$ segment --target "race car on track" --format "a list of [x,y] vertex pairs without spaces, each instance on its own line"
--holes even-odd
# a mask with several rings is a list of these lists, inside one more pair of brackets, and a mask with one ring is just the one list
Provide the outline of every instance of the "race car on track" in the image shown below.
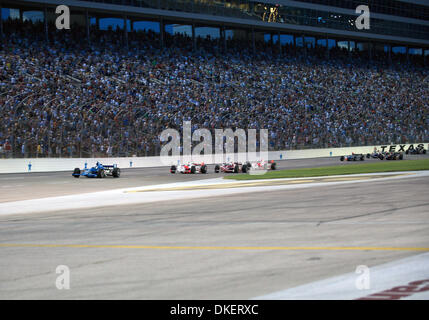
[[352,153],[352,155],[341,156],[340,159],[340,161],[356,161],[361,160],[359,161],[364,161],[365,158],[363,154],[356,154]]
[[177,173],[188,174],[194,174],[198,173],[205,174],[207,173],[207,167],[208,166],[203,163],[186,163],[188,164],[177,165],[179,166],[173,165],[170,168],[170,173],[175,174],[177,171]]
[[248,161],[244,163],[238,162],[233,162],[225,163],[221,165],[216,165],[215,168],[215,173],[221,172],[228,173],[247,173],[251,171],[252,170],[276,170],[276,164],[273,160],[268,162],[263,160],[258,160],[260,161],[256,161],[252,162]]
[[399,152],[388,152],[386,153],[385,154],[385,159],[388,160],[403,160],[403,154]]
[[419,145],[415,148],[412,148],[405,151],[406,154],[416,155],[417,154],[426,154],[427,152],[427,150],[422,146],[424,145]]
[[88,169],[86,168],[81,170],[80,168],[75,168],[73,173],[72,176],[76,178],[79,178],[80,176],[84,176],[88,178],[104,178],[107,176],[111,176],[115,178],[119,178],[120,176],[120,169],[115,165],[102,165],[101,163],[97,162],[95,166]]
[[277,169],[276,164],[274,161],[275,160],[268,161],[262,160],[258,160],[260,161],[248,162],[247,165],[247,171],[258,170],[275,170]]
[[368,153],[366,156],[368,159],[371,158],[383,160],[385,157],[385,153],[383,153],[379,151],[376,148],[372,153]]
[[228,162],[220,165],[219,164],[215,165],[215,170],[214,168],[215,173],[223,172],[226,173],[240,173],[238,172],[246,173],[247,171],[247,166],[251,164],[246,163],[244,164],[240,162]]

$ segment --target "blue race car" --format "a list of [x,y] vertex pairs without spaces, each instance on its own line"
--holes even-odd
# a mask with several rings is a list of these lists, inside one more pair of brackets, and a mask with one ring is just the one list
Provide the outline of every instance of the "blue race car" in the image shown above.
[[340,159],[340,161],[364,161],[364,159],[365,159],[363,154],[356,154],[352,153],[352,155],[341,156]]
[[72,176],[76,178],[78,178],[81,176],[85,176],[88,178],[104,178],[107,176],[111,176],[115,178],[119,178],[120,176],[120,169],[115,165],[102,165],[101,163],[97,162],[95,166],[91,168],[87,169],[85,169],[75,168],[73,173]]
[[386,154],[386,153],[378,151],[379,150],[376,150],[372,153],[368,153],[366,156],[367,159],[371,158],[383,160],[385,158]]

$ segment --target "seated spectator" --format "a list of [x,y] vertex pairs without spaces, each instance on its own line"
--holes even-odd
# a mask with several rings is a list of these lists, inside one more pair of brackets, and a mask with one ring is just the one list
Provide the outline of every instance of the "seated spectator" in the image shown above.
[[167,47],[161,48],[154,32],[129,32],[129,48],[125,50],[122,31],[103,31],[92,29],[90,47],[85,38],[85,30],[76,26],[71,33],[52,29],[49,44],[43,38],[43,25],[9,20],[4,22],[5,35],[0,53],[0,115],[2,122],[0,137],[6,140],[2,148],[7,156],[52,156],[56,157],[141,156],[159,155],[160,148],[159,134],[166,128],[180,129],[184,120],[191,120],[194,128],[218,128],[269,129],[270,149],[318,148],[428,141],[428,69],[416,65],[394,64],[390,67],[381,55],[370,61],[355,51],[352,56],[339,49],[332,49],[328,61],[323,54],[325,49],[315,48],[306,50],[306,55],[285,45],[285,56],[277,56],[265,43],[257,43],[257,53],[253,56],[246,41],[234,40],[228,41],[228,51],[221,54],[218,39],[198,39],[198,51],[192,52],[192,39],[184,35],[166,35]]

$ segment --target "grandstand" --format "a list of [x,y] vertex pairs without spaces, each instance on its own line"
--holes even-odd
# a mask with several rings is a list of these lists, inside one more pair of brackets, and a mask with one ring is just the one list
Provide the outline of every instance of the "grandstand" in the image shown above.
[[[65,1],[1,0],[0,98],[2,123],[0,130],[0,157],[67,157],[157,155],[160,150],[159,133],[167,127],[179,128],[184,120],[190,120],[198,128],[267,128],[270,134],[270,149],[274,150],[402,143],[428,140],[428,93],[429,6],[422,0],[384,1],[309,0],[301,1],[119,0]],[[71,30],[55,29],[55,7],[60,4],[68,4],[71,12]],[[355,6],[367,4],[371,11],[371,26],[369,30],[358,30],[354,24],[356,17]]]

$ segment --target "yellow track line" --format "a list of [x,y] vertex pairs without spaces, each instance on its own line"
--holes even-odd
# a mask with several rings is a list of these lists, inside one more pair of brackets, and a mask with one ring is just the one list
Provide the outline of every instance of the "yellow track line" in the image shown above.
[[334,250],[341,251],[341,250],[348,251],[429,251],[429,248],[421,247],[352,247],[340,246],[336,247],[308,246],[263,246],[259,247],[255,246],[160,246],[138,245],[94,245],[72,244],[27,244],[6,243],[0,244],[0,248],[20,247],[41,248],[108,248],[115,249],[119,248],[124,249],[153,249],[176,250],[267,250],[265,251],[274,250],[286,251],[297,250],[295,251],[304,250],[308,250],[325,251],[329,250],[334,251]]
[[380,175],[345,176],[331,177],[330,176],[324,177],[302,178],[293,179],[289,178],[285,180],[283,179],[271,179],[253,180],[238,182],[234,182],[210,184],[188,185],[169,187],[170,186],[142,189],[124,191],[124,193],[132,193],[164,191],[188,191],[218,189],[242,188],[245,187],[272,186],[289,185],[293,184],[316,183],[329,182],[352,181],[372,180],[381,178],[401,176],[406,175],[411,175],[408,173],[397,174],[393,173],[392,174]]

